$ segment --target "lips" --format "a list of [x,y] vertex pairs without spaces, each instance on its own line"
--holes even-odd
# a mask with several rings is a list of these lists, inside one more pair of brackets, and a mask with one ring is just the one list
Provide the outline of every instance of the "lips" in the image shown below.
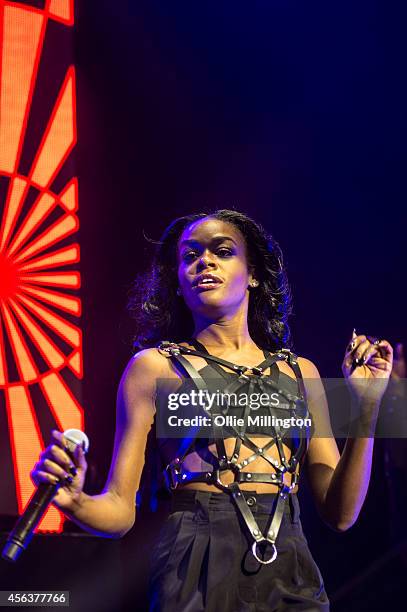
[[220,278],[215,275],[211,274],[202,274],[196,278],[193,282],[192,287],[195,289],[200,289],[207,290],[216,288],[220,286],[223,282]]

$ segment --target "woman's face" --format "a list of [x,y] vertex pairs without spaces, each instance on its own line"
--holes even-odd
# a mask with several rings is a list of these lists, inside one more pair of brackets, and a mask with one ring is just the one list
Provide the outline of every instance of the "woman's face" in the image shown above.
[[231,314],[248,298],[248,285],[253,276],[249,273],[247,259],[245,239],[239,230],[233,225],[227,222],[208,217],[191,224],[184,230],[179,240],[177,249],[178,263],[178,278],[181,292],[186,304],[192,312],[205,316]]

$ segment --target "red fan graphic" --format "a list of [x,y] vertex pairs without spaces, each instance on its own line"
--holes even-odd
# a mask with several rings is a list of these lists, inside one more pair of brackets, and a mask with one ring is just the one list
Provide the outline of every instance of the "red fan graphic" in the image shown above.
[[[6,187],[5,200],[0,202],[2,213],[0,231],[0,394],[4,394],[15,477],[16,494],[19,513],[23,510],[34,489],[29,474],[44,446],[34,397],[40,396],[47,405],[58,428],[83,428],[83,410],[62,373],[67,367],[78,379],[82,378],[82,333],[75,320],[81,313],[81,302],[75,292],[80,286],[80,275],[76,269],[79,258],[79,245],[74,241],[78,226],[78,187],[76,178],[72,176],[58,194],[50,189],[76,143],[75,90],[75,73],[73,65],[67,71],[26,177],[19,171],[45,37],[50,18],[68,26],[73,25],[73,0],[47,0],[44,9],[0,0],[1,52],[0,97],[0,179]],[[61,531],[63,516],[52,506],[42,520],[39,529]]]

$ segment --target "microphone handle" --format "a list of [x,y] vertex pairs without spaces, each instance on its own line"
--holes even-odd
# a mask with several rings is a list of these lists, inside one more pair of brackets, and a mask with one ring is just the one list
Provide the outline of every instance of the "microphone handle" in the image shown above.
[[9,561],[16,561],[21,553],[27,546],[33,537],[33,533],[56,493],[61,483],[40,483],[37,488],[23,513],[18,520],[14,528],[8,537],[2,552],[2,558]]

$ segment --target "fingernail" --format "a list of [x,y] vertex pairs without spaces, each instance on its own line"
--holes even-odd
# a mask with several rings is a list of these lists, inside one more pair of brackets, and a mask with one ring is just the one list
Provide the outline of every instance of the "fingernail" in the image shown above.
[[72,484],[73,480],[73,477],[69,475],[67,475],[65,479],[66,482],[70,484]]
[[77,475],[77,470],[75,466],[70,467],[70,470],[69,470],[72,475],[75,476]]
[[356,330],[354,327],[352,335],[352,339],[356,338],[357,336]]

